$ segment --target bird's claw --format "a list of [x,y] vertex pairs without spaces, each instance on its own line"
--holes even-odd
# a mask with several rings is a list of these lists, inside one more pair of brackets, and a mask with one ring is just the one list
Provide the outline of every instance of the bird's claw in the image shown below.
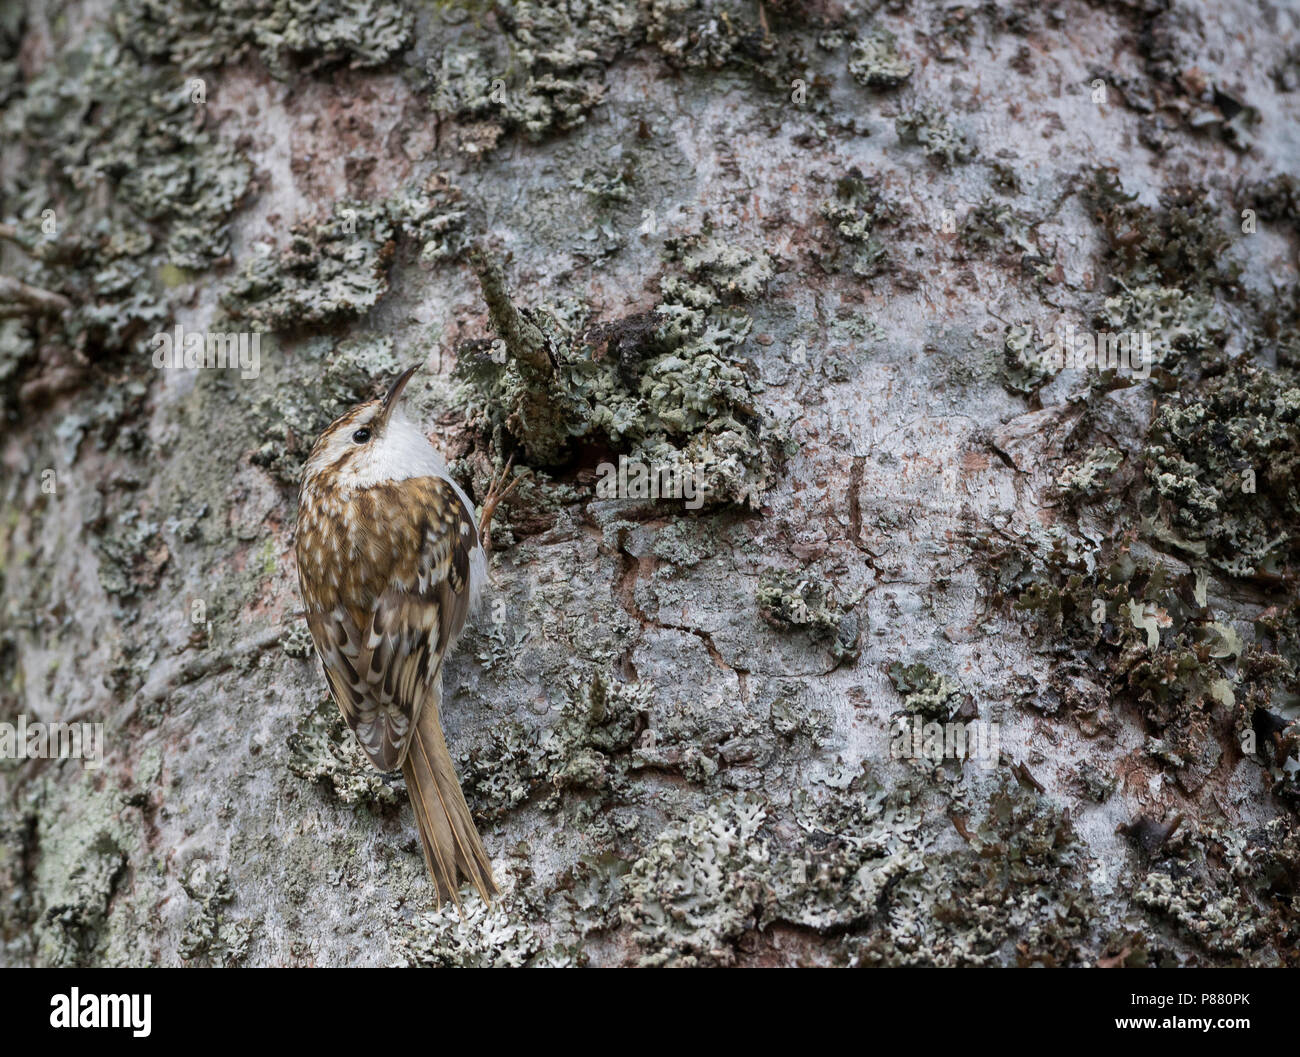
[[514,456],[511,455],[500,474],[493,477],[490,482],[488,492],[482,505],[479,526],[479,537],[485,551],[491,552],[490,526],[492,518],[498,505],[530,474],[531,470],[526,469],[506,485],[513,463]]

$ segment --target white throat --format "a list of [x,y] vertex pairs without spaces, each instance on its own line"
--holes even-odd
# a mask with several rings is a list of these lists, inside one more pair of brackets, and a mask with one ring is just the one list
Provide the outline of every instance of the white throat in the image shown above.
[[376,437],[361,456],[355,460],[350,482],[351,486],[362,488],[386,482],[425,476],[447,477],[446,461],[420,430],[399,408],[394,411],[380,436]]

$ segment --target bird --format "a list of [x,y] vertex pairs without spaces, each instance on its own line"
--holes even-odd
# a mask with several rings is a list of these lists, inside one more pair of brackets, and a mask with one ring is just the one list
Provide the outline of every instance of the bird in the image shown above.
[[438,905],[450,900],[461,908],[459,889],[468,880],[488,905],[499,892],[487,854],[462,791],[440,724],[442,668],[478,601],[488,578],[484,540],[494,507],[522,478],[501,489],[511,463],[492,484],[478,525],[468,496],[449,474],[446,461],[400,404],[402,395],[418,364],[400,374],[381,398],[359,403],[329,425],[317,439],[302,472],[295,549],[306,620],[331,693],[371,765],[384,772],[402,769]]

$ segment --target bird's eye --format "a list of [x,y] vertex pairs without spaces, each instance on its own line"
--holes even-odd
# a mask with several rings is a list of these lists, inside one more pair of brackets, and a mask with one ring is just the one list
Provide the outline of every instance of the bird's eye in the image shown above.
[[367,428],[364,428],[356,430],[352,436],[353,441],[358,444],[365,444],[371,437],[371,431]]

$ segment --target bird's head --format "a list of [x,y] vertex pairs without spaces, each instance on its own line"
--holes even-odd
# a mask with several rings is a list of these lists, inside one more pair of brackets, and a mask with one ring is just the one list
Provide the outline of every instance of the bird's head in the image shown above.
[[358,404],[334,421],[318,438],[304,468],[302,490],[325,487],[344,492],[388,482],[429,475],[445,476],[446,464],[416,424],[405,415],[400,405],[403,391],[419,364],[402,372],[383,397]]

